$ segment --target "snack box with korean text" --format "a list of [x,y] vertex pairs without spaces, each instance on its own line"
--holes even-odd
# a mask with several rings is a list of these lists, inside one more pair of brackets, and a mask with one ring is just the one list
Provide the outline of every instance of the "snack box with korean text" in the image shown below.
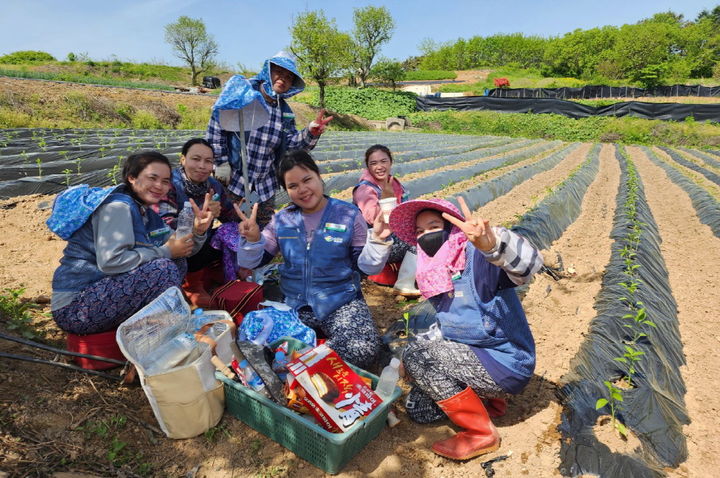
[[[336,474],[385,428],[388,414],[392,403],[400,397],[401,390],[398,386],[391,397],[383,402],[362,421],[358,421],[344,433],[332,433],[319,426],[311,416],[299,414],[276,403],[255,391],[216,372],[216,377],[224,382],[227,411],[251,427],[293,452],[298,456],[328,473]],[[361,376],[371,380],[372,386],[376,386],[379,377],[350,365],[351,369]],[[305,345],[293,338],[282,338],[294,344],[294,349],[301,349]],[[280,341],[272,346],[277,347]]]
[[363,420],[383,401],[336,353],[326,345],[322,344],[310,350],[288,364],[288,370],[295,380],[292,388],[303,387],[299,394],[302,401],[323,428],[329,431],[337,433],[345,432],[357,421]]

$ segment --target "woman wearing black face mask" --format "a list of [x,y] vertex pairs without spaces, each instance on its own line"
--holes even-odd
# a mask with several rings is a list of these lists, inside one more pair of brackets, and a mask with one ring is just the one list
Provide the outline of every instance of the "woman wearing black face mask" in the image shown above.
[[453,459],[464,460],[496,450],[500,444],[500,437],[490,418],[506,413],[506,395],[519,393],[531,378],[535,365],[535,349],[532,335],[514,287],[528,282],[543,264],[541,255],[529,242],[505,228],[490,226],[488,221],[473,219],[463,199],[458,198],[462,213],[450,202],[439,199],[409,201],[398,206],[390,215],[390,229],[401,239],[411,244],[418,244],[417,284],[422,294],[435,308],[442,335],[438,340],[418,340],[408,345],[402,357],[405,369],[413,380],[413,387],[407,398],[406,407],[410,419],[425,424],[446,416],[464,430],[452,437],[435,443],[432,448],[435,453]]

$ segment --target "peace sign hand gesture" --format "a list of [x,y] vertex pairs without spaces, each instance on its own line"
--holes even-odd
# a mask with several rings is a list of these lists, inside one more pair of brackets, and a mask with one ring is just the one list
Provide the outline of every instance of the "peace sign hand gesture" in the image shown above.
[[388,174],[385,179],[381,180],[381,199],[383,199],[395,197],[395,193],[393,187],[393,177]]
[[199,208],[193,199],[189,200],[193,209],[194,217],[193,232],[198,235],[203,235],[209,228],[212,225],[214,218],[213,214],[210,209],[210,194],[206,193],[202,209]]
[[478,249],[484,252],[488,252],[494,249],[497,241],[496,237],[489,223],[489,221],[481,218],[477,219],[472,218],[472,214],[465,202],[463,197],[458,196],[458,202],[466,221],[461,220],[447,213],[442,213],[442,217],[456,226],[461,229],[471,243]]
[[324,133],[327,125],[333,118],[333,116],[324,117],[326,110],[322,108],[318,113],[317,117],[312,121],[308,127],[311,134],[316,137]]
[[248,217],[244,214],[237,203],[233,203],[233,207],[240,218],[242,222],[238,226],[239,230],[239,234],[249,242],[258,242],[260,239],[260,230],[256,220],[258,207],[258,203],[255,203],[252,208],[250,216]]

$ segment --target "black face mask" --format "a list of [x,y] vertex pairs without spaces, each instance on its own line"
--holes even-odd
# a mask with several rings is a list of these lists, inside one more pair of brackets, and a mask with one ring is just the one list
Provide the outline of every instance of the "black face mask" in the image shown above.
[[420,247],[428,256],[433,257],[447,240],[449,236],[449,232],[445,229],[435,231],[426,233],[417,238],[417,242]]

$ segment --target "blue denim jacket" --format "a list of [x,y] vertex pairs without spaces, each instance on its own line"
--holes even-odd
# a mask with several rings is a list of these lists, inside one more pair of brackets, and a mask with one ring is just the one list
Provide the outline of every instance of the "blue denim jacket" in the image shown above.
[[[106,276],[97,266],[92,219],[88,219],[85,224],[68,239],[68,243],[63,252],[63,256],[60,261],[60,265],[55,271],[52,282],[53,291],[64,292],[78,292]],[[105,203],[117,201],[126,203],[130,206],[135,236],[135,247],[158,247],[165,243],[171,231],[157,214],[148,207],[145,211],[148,224],[144,221],[139,205],[127,194],[120,192],[115,192],[109,196]]]
[[317,230],[313,232],[309,243],[306,239],[306,233],[301,211],[297,206],[289,206],[276,214],[276,235],[279,247],[284,258],[284,262],[279,268],[281,275],[281,286],[286,298],[286,302],[296,310],[308,304],[319,319],[323,319],[343,305],[357,298],[362,298],[359,273],[353,269],[351,247],[354,223],[359,210],[351,204],[329,197],[328,202]]

